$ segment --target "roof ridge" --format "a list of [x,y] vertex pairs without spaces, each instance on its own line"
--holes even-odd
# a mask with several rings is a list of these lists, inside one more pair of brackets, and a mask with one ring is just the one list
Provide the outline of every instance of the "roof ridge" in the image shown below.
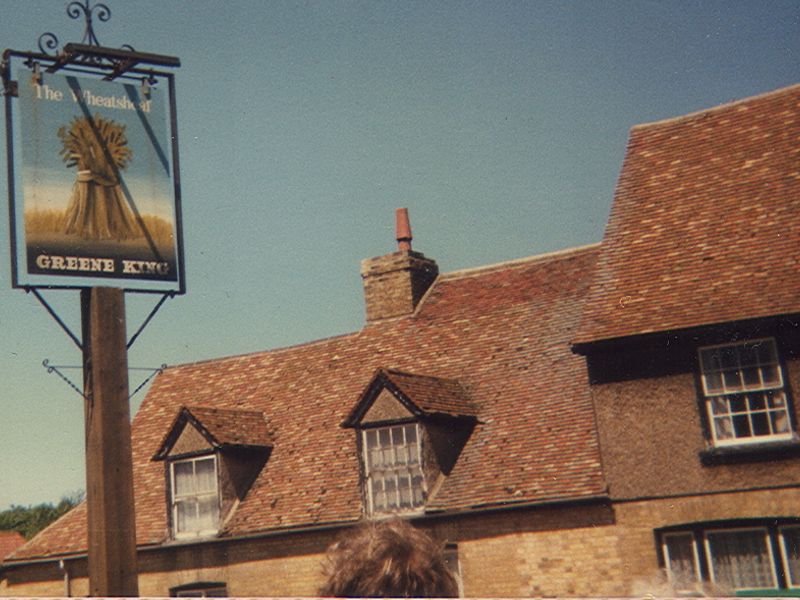
[[526,266],[530,264],[565,257],[571,254],[575,254],[601,246],[601,242],[595,242],[589,244],[543,253],[526,257],[509,260],[487,265],[462,269],[441,274],[439,278],[442,281],[477,275],[487,272],[498,270],[505,268],[512,268]]
[[711,114],[728,110],[737,106],[768,97],[776,96],[788,93],[792,91],[800,90],[800,83],[798,83],[770,91],[728,101],[709,108],[701,109],[681,115],[670,117],[649,122],[636,124],[631,127],[631,131],[666,125],[689,120],[696,118],[701,115]]
[[181,368],[196,366],[211,363],[220,363],[239,360],[260,355],[272,355],[297,349],[297,348],[313,346],[331,342],[336,340],[360,335],[360,331],[355,331],[326,337],[306,342],[300,342],[286,346],[271,348],[238,354],[214,358],[209,358],[172,365],[167,365],[167,370]]

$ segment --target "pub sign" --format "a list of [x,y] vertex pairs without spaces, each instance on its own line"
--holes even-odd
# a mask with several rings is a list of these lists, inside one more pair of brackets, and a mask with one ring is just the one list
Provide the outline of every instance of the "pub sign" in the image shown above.
[[180,228],[180,204],[178,191],[173,106],[162,89],[134,82],[112,81],[59,73],[35,73],[21,68],[18,78],[19,133],[18,142],[21,159],[12,213],[16,286],[82,287],[89,285],[110,285],[144,291],[183,291]]

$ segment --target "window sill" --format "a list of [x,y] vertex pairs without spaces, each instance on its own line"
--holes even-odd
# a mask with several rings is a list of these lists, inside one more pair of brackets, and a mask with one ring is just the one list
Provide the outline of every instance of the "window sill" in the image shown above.
[[779,460],[800,457],[800,440],[796,436],[792,439],[760,443],[750,443],[739,445],[723,446],[700,451],[699,456],[702,464],[706,466],[721,464],[760,462],[767,460]]

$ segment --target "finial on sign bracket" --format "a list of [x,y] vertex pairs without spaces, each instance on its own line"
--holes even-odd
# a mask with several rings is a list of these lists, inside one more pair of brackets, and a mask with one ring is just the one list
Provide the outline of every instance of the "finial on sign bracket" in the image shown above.
[[[93,20],[94,15],[102,22],[107,22],[111,17],[111,10],[107,5],[101,2],[91,5],[90,0],[73,0],[66,6],[66,13],[72,19],[84,18],[85,28],[81,44],[85,46],[102,47],[94,31]],[[39,36],[38,43],[39,50],[44,54],[51,56],[57,55],[59,43],[57,36],[49,31]],[[97,57],[87,59],[87,62],[101,62]],[[130,45],[122,45],[125,50],[135,51]]]

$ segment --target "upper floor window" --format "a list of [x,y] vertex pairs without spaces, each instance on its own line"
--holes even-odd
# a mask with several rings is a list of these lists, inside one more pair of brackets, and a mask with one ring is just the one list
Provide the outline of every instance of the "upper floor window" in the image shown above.
[[787,396],[785,391],[782,371],[779,361],[775,341],[771,339],[758,339],[735,344],[718,345],[699,349],[699,355],[706,408],[714,443],[716,446],[785,439],[792,437]]
[[800,524],[792,523],[775,527],[774,520],[769,524],[762,522],[727,528],[716,526],[699,526],[690,530],[666,532],[661,535],[662,552],[669,580],[677,592],[693,592],[699,590],[705,579],[717,585],[717,591],[743,593],[770,590],[792,590],[796,592],[800,587],[800,557],[798,547],[800,543]]
[[220,504],[217,471],[217,460],[215,455],[173,461],[170,463],[172,518],[174,537],[187,537],[216,534],[219,526],[219,508]]
[[362,430],[367,483],[367,493],[370,513],[389,513],[413,510],[424,505],[426,493],[421,458],[418,424],[414,423],[372,428]]

